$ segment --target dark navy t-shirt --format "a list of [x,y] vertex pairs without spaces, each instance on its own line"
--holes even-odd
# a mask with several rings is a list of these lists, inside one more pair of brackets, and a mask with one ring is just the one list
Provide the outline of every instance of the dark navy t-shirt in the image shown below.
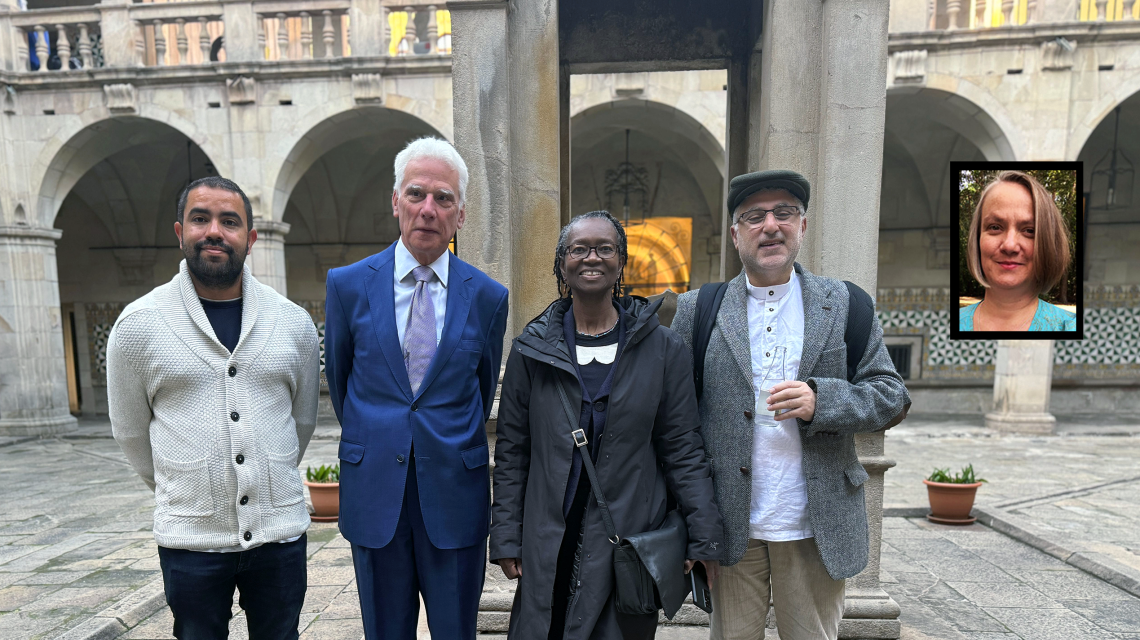
[[240,337],[242,318],[242,298],[226,301],[215,301],[199,298],[204,310],[219,341],[232,353],[236,347]]

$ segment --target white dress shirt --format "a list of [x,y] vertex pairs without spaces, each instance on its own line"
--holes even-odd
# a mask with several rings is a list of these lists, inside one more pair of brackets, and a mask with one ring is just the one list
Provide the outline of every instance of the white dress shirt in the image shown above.
[[[412,299],[417,284],[412,272],[420,264],[403,243],[401,238],[396,244],[394,262],[394,299],[395,319],[400,345],[404,346],[405,332],[410,315]],[[447,290],[449,271],[449,251],[445,250],[435,261],[428,265],[436,276],[425,284],[428,293],[431,297],[435,314],[437,345],[441,338],[446,314]]]
[[754,438],[750,526],[752,538],[768,541],[794,541],[813,537],[807,510],[806,480],[802,466],[802,447],[796,419],[778,420],[767,408],[768,390],[777,383],[796,379],[802,354],[804,330],[804,314],[801,282],[794,270],[788,283],[775,286],[754,287],[746,280],[748,292],[747,307],[754,392],[756,399],[754,418]]

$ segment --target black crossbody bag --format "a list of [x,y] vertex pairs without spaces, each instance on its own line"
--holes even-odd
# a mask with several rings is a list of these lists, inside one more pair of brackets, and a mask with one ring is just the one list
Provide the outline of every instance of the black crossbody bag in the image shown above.
[[661,527],[655,530],[638,533],[622,538],[618,535],[587,446],[588,441],[584,431],[578,427],[571,405],[561,383],[555,381],[563,407],[573,428],[571,435],[579,451],[610,542],[613,546],[614,594],[615,609],[620,613],[636,615],[651,614],[662,608],[668,619],[673,619],[691,588],[683,573],[688,540],[684,520],[678,508],[668,513]]

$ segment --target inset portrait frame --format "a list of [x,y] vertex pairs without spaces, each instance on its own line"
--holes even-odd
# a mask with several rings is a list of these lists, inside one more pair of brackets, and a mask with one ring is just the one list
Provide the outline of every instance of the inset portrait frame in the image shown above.
[[[951,210],[955,233],[950,248],[952,269],[950,287],[951,296],[950,323],[950,339],[955,340],[984,340],[1007,339],[1036,340],[1079,340],[1084,338],[1084,304],[1085,234],[1086,196],[1083,182],[1084,174],[1082,162],[1052,161],[1005,161],[999,162],[977,161],[954,161],[950,163],[951,196]],[[1071,279],[1069,304],[1075,306],[1076,331],[965,331],[960,329],[959,314],[962,308],[959,302],[966,293],[962,284],[964,278],[980,286],[967,271],[963,275],[963,238],[969,227],[970,219],[974,211],[961,211],[962,171],[1000,172],[1007,170],[1031,172],[1042,171],[1074,171],[1074,191],[1072,204],[1075,208],[1075,224],[1071,226],[1072,261],[1062,280]]]

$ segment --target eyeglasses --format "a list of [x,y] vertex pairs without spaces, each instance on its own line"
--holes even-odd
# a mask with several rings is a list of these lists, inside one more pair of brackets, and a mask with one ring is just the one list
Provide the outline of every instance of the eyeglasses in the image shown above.
[[614,257],[617,253],[617,248],[611,244],[604,244],[596,246],[576,245],[570,247],[567,252],[570,257],[577,260],[585,259],[593,250],[600,259],[609,259]]
[[743,222],[750,226],[757,226],[763,223],[766,219],[768,213],[772,213],[778,223],[783,224],[789,222],[792,218],[800,213],[799,207],[795,206],[782,206],[770,209],[755,208],[741,213],[736,219],[737,222]]

